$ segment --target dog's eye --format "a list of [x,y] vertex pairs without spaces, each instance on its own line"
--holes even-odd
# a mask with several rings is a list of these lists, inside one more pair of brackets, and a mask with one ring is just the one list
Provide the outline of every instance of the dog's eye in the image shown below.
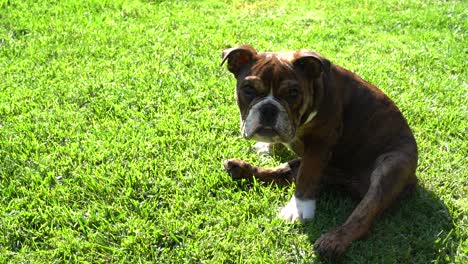
[[291,103],[295,102],[298,98],[300,93],[299,94],[299,89],[296,87],[292,87],[294,88],[290,88],[287,94],[286,99],[289,103]]
[[255,98],[256,94],[256,90],[251,86],[249,85],[245,85],[247,86],[244,86],[242,90],[244,95],[249,99],[251,99]]

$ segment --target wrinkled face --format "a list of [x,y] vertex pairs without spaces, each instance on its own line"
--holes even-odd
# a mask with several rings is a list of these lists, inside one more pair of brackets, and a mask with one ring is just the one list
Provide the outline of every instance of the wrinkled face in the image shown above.
[[310,120],[317,112],[315,104],[314,84],[324,71],[329,72],[330,62],[314,52],[306,50],[301,50],[290,52],[273,52],[257,53],[255,49],[247,44],[237,47],[223,50],[223,62],[228,61],[228,70],[233,73],[237,80],[236,91],[237,102],[240,109],[241,123],[241,130],[243,138],[272,143],[289,143],[293,141],[299,128]]
[[244,138],[263,142],[280,143],[288,143],[294,138],[302,116],[305,114],[306,108],[312,98],[311,90],[308,86],[309,82],[298,73],[290,62],[286,59],[271,53],[259,55],[251,68],[245,71],[244,74],[239,75],[237,85],[236,94],[241,116],[241,131]]

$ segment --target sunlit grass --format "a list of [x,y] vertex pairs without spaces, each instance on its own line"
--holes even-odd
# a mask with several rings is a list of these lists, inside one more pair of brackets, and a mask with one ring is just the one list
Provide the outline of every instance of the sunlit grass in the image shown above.
[[276,217],[279,208],[286,203],[294,189],[280,189],[255,183],[233,182],[222,170],[222,159],[237,157],[265,166],[283,163],[287,155],[270,158],[258,157],[251,149],[252,143],[240,138],[237,107],[234,101],[234,80],[226,69],[219,66],[222,49],[247,42],[263,52],[306,48],[316,50],[335,63],[354,71],[386,92],[403,111],[416,135],[420,151],[418,174],[420,186],[414,194],[379,219],[369,237],[353,244],[342,263],[462,263],[467,261],[468,248],[467,97],[467,58],[468,4],[462,1],[301,1],[140,1],[0,1],[0,262],[24,263],[29,262],[42,263],[72,261],[137,263],[142,262],[188,263],[196,262],[305,263],[317,260],[311,246],[318,236],[344,221],[357,202],[331,191],[319,199],[316,219],[305,225],[287,225]]

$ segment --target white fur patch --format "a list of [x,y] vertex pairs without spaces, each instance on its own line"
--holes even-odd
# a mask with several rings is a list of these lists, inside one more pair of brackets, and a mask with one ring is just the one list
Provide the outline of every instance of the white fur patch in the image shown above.
[[314,199],[307,200],[303,200],[296,198],[294,194],[290,201],[280,212],[279,217],[283,219],[291,221],[311,219],[314,218],[316,206],[316,200]]
[[266,154],[267,155],[272,154],[272,144],[270,143],[260,142],[256,142],[253,147],[255,150],[257,154],[262,155]]

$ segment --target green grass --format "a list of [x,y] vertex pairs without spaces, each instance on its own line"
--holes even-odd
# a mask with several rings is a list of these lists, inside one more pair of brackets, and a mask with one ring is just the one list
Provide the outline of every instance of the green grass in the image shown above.
[[238,111],[234,101],[234,79],[224,67],[219,67],[221,49],[249,42],[262,52],[307,48],[316,50],[334,62],[357,73],[389,94],[404,113],[416,135],[420,151],[418,174],[420,185],[415,193],[381,217],[368,237],[353,244],[343,259],[342,263],[468,263],[468,128],[468,39],[468,5],[466,1],[300,1],[208,1],[28,1],[0,0],[0,263],[84,262],[95,263],[138,263],[142,262],[181,263],[299,263],[320,262],[311,249],[318,236],[344,221],[357,202],[329,190],[318,200],[316,219],[306,224],[285,224],[276,217],[279,208],[286,203],[294,190],[243,182],[233,182],[222,170],[222,160],[237,157],[265,166],[276,165],[286,160],[287,156],[259,157],[251,150],[252,142],[241,139],[238,124]]

